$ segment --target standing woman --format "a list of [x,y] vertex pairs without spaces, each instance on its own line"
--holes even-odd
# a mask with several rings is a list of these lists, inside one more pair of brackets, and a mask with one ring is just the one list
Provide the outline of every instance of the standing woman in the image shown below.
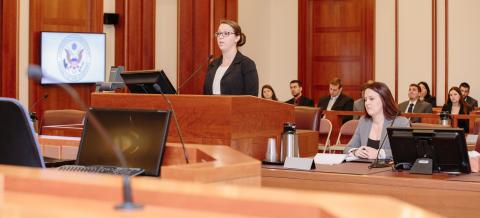
[[238,51],[238,47],[244,45],[246,41],[246,37],[244,33],[243,34],[240,27],[236,22],[229,20],[222,20],[215,35],[216,36],[217,44],[222,53],[220,57],[214,60],[208,67],[204,84],[204,94],[209,95],[249,95],[258,96],[258,76],[255,63],[249,58],[245,56]]
[[430,89],[427,83],[423,81],[422,81],[417,84],[420,86],[420,97],[419,99],[426,102],[430,103],[433,106],[431,107],[436,107],[436,97],[431,95],[430,90]]
[[[456,87],[452,87],[449,91],[449,97],[447,103],[443,105],[442,110],[442,111],[446,111],[450,114],[469,114],[472,109],[470,105],[466,103],[462,95],[461,96],[461,92],[460,88]],[[466,133],[469,131],[469,121],[464,119],[459,119],[458,122],[458,126],[459,128],[463,128]]]
[[261,90],[262,91],[261,96],[262,98],[271,100],[278,101],[277,96],[276,98],[275,90],[274,92],[273,87],[267,84],[263,86]]
[[[364,97],[366,114],[360,118],[358,125],[352,138],[347,145],[344,152],[351,156],[364,159],[375,159],[377,156],[381,159],[391,159],[392,155],[389,140],[387,136],[387,127],[391,126],[400,127],[407,127],[411,125],[408,119],[404,117],[397,117],[398,111],[399,111],[392,95],[388,87],[383,83],[379,82],[375,82],[365,87]],[[382,148],[380,150],[380,142],[385,140]]]

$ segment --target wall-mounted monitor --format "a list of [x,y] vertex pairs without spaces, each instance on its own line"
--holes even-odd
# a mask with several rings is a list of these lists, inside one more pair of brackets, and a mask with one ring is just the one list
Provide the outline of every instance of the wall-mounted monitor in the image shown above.
[[62,32],[41,32],[41,67],[44,74],[41,81],[42,84],[69,83],[88,83],[105,82],[106,44],[105,33],[84,33]]

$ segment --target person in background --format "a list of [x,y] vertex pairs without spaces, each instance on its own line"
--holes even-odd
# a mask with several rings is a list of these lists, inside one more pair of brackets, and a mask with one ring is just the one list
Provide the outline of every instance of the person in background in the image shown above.
[[[403,102],[398,105],[398,107],[401,112],[408,113],[432,113],[432,105],[429,103],[419,100],[421,89],[419,85],[415,84],[410,84],[409,89],[408,96],[409,100]],[[416,123],[414,122],[419,122],[422,120],[418,117],[414,117],[410,119],[410,121]]]
[[419,99],[426,102],[430,103],[433,106],[431,107],[436,107],[436,97],[431,95],[430,89],[427,83],[423,81],[422,81],[418,83],[418,86],[420,86],[420,95]]
[[[365,104],[366,114],[360,118],[358,125],[352,138],[347,145],[344,152],[350,156],[354,156],[358,158],[367,159],[375,159],[378,153],[379,159],[391,159],[392,157],[391,149],[386,128],[390,126],[401,127],[407,127],[411,125],[407,118],[397,116],[398,112],[398,109],[394,99],[388,87],[384,83],[378,82],[374,82],[366,87],[364,96]],[[380,141],[385,140],[382,148],[380,150]]]
[[208,67],[205,79],[203,92],[207,95],[249,95],[258,96],[258,91],[259,87],[258,82],[258,75],[255,62],[238,51],[238,47],[243,46],[246,41],[246,37],[237,23],[230,20],[222,20],[215,35],[216,36],[217,44],[222,53],[220,57],[215,59]]
[[270,85],[267,84],[263,86],[261,90],[262,91],[261,96],[262,98],[271,100],[278,101],[278,100],[275,93],[273,89]]
[[[472,108],[463,98],[460,88],[456,87],[452,87],[449,91],[449,97],[446,104],[443,105],[442,110],[442,111],[446,111],[450,114],[469,114],[471,110],[472,112]],[[459,119],[458,122],[458,126],[459,128],[463,128],[466,133],[468,133],[469,129],[469,121],[464,119]]]
[[[366,87],[374,82],[373,80],[368,80],[362,87],[361,94],[360,98],[354,101],[353,107],[353,111],[365,112],[364,97],[364,92]],[[353,119],[359,119],[360,117],[355,115],[354,117],[353,115]]]
[[476,109],[478,106],[478,101],[475,99],[469,96],[470,89],[470,85],[468,83],[464,82],[462,82],[459,87],[461,91],[461,93],[465,102],[466,102],[473,108],[471,109]]
[[[319,109],[330,111],[331,110],[352,111],[353,109],[353,99],[347,96],[342,93],[343,88],[342,87],[342,83],[340,78],[335,77],[330,81],[329,86],[329,96],[325,96],[320,98],[318,104]],[[343,116],[342,118],[342,122],[344,123],[352,119],[352,116]]]
[[302,95],[302,82],[298,80],[292,80],[290,83],[290,88],[293,98],[285,102],[285,103],[292,104],[296,106],[307,106],[314,107],[314,101]]

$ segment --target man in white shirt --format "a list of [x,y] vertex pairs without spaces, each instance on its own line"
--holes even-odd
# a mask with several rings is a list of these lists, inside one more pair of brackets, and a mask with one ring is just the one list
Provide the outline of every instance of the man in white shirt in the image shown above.
[[[324,110],[329,110],[327,111],[333,110],[352,111],[353,109],[353,99],[348,96],[344,95],[342,92],[343,88],[342,87],[342,83],[340,78],[334,78],[330,81],[329,86],[329,96],[325,96],[320,98],[319,100],[318,107]],[[353,118],[351,117],[353,116],[343,116],[342,121],[345,122]]]
[[[432,106],[430,103],[423,101],[419,100],[421,89],[419,85],[415,84],[410,84],[408,94],[409,100],[403,102],[398,105],[399,109],[402,113],[432,113]],[[422,120],[419,118],[410,118],[411,122],[419,122]]]

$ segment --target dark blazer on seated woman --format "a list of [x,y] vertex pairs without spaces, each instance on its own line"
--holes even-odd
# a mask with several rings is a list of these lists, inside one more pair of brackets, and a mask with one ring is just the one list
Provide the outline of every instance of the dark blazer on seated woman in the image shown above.
[[[372,126],[373,119],[364,117],[363,115],[360,119],[356,129],[353,136],[349,142],[344,150],[344,153],[348,153],[351,149],[358,148],[361,146],[367,146],[368,139]],[[383,125],[382,131],[380,139],[380,142],[386,137],[385,141],[383,145],[383,149],[385,153],[385,159],[392,159],[392,154],[390,145],[389,140],[387,136],[387,126],[388,127],[392,126],[392,120],[385,119]],[[394,120],[393,127],[410,127],[410,122],[407,118],[398,116]]]
[[[463,128],[466,134],[467,133],[469,132],[469,120],[461,119],[459,119],[458,122],[458,128]],[[469,114],[472,109],[469,104],[460,104],[460,107],[459,114]],[[447,103],[443,105],[442,110],[443,111],[447,111],[450,115],[452,110],[452,105],[451,103]]]
[[[258,75],[254,61],[237,51],[234,59],[222,78],[220,83],[221,95],[247,95],[258,96],[259,86]],[[213,95],[213,83],[217,69],[222,63],[223,56],[221,56],[214,60],[208,67],[206,76],[204,84],[204,91],[203,91],[205,95]]]

